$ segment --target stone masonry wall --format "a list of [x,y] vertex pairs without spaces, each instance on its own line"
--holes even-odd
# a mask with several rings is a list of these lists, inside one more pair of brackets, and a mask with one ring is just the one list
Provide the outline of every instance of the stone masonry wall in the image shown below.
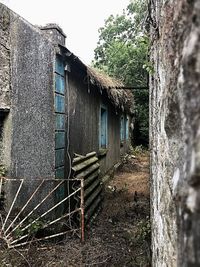
[[[0,3],[0,115],[1,123],[3,130],[1,135],[0,148],[0,163],[6,167],[8,177],[15,178],[24,178],[23,189],[21,190],[14,207],[13,211],[20,209],[34,191],[39,183],[36,179],[46,179],[55,177],[55,135],[54,100],[54,76],[55,54],[55,47],[39,28],[35,27],[19,16],[4,5]],[[10,181],[5,185],[5,209],[8,210],[16,193],[17,183]],[[29,205],[29,210],[52,189],[53,183],[49,182],[45,184],[45,189],[40,192],[40,196]],[[55,201],[53,197],[49,197],[48,203],[45,203],[45,209]],[[4,110],[3,116],[1,110]]]
[[151,205],[152,235],[153,265],[158,267],[167,266],[171,267],[176,266],[200,266],[200,152],[200,0],[170,0],[166,1],[151,0],[151,61],[154,67],[154,72],[150,78],[150,139],[151,161]]

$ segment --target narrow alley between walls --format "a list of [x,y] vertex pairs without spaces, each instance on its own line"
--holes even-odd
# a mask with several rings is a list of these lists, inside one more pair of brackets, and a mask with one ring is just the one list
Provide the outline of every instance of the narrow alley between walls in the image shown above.
[[149,157],[148,152],[143,150],[140,147],[135,149],[132,153],[123,158],[123,162],[112,178],[105,183],[103,191],[104,200],[102,209],[100,213],[92,223],[88,225],[86,231],[85,242],[81,243],[79,239],[75,237],[68,237],[62,240],[45,243],[34,243],[26,247],[18,249],[1,249],[0,254],[0,259],[2,266],[10,266],[21,267],[29,266],[33,267],[40,266],[46,267],[49,266],[54,267],[61,266],[65,267],[102,266],[132,266],[137,267],[141,266],[146,267],[150,266],[151,259],[150,250],[150,224],[149,215],[150,211],[149,196]]

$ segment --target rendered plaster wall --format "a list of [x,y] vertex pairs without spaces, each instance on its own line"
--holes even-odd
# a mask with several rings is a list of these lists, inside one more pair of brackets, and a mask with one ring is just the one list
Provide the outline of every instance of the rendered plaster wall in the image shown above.
[[[0,4],[0,115],[2,128],[0,146],[0,163],[6,167],[8,177],[15,178],[25,178],[23,185],[12,212],[18,211],[26,202],[40,183],[37,179],[55,178],[55,133],[54,127],[55,122],[54,113],[54,77],[55,47],[39,28],[33,26],[29,23],[2,4]],[[5,194],[5,209],[8,210],[16,194],[20,182],[7,181],[4,188]],[[30,211],[53,187],[55,183],[46,181],[45,185],[32,201],[26,211]],[[45,210],[55,202],[54,197],[49,197],[48,201],[39,210]]]
[[11,75],[12,97],[12,124],[13,130],[12,139],[11,162],[12,160],[11,171],[12,176],[33,178],[36,177],[54,177],[54,107],[53,84],[54,49],[49,41],[43,37],[42,33],[21,18],[15,17],[12,24],[11,31],[11,61],[12,71]]
[[0,4],[0,56],[0,109],[5,109],[10,107],[10,34],[9,36],[10,30],[10,14],[8,10],[2,5]]
[[11,144],[12,124],[12,120],[11,113],[3,112],[0,115],[0,165],[1,165],[6,169],[4,170],[9,170],[11,163]]
[[11,115],[7,115],[10,108],[10,51],[10,14],[8,10],[2,5],[0,5],[0,125],[1,123],[0,130],[0,164],[7,168],[10,166],[10,154],[11,132],[10,127],[11,119]]
[[8,144],[2,155],[7,165],[8,173],[11,177],[34,179],[35,178],[54,178],[55,159],[54,114],[53,76],[54,70],[55,50],[53,45],[43,34],[38,28],[33,26],[29,23],[2,4],[0,4],[0,70],[0,108],[4,108],[5,106],[9,106],[10,110],[5,121],[4,128],[8,134],[3,134],[7,137],[3,142],[4,148],[6,143]]
[[150,139],[151,161],[151,205],[152,237],[153,265],[158,267],[167,266],[171,267],[176,266],[200,266],[200,152],[200,1],[173,0],[165,1],[151,0],[151,61],[154,67],[154,72],[151,76],[150,81]]

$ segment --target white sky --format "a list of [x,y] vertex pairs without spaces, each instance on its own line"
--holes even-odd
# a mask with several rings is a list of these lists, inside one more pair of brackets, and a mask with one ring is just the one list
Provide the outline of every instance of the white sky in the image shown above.
[[56,0],[0,0],[0,2],[5,4],[14,11],[33,24],[40,25],[44,25],[47,23],[57,23],[63,30],[67,36],[66,43],[67,48],[79,57],[87,64],[89,64],[93,58],[93,52],[96,47],[98,39],[98,29],[104,25],[104,20],[107,19],[109,15],[121,13],[123,9],[127,6],[130,0]]

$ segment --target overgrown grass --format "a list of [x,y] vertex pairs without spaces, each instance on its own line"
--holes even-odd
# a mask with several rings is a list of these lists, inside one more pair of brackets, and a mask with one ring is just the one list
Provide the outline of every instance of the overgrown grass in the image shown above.
[[131,145],[129,153],[135,156],[147,155],[149,151],[148,148],[142,145],[137,146],[133,147]]

